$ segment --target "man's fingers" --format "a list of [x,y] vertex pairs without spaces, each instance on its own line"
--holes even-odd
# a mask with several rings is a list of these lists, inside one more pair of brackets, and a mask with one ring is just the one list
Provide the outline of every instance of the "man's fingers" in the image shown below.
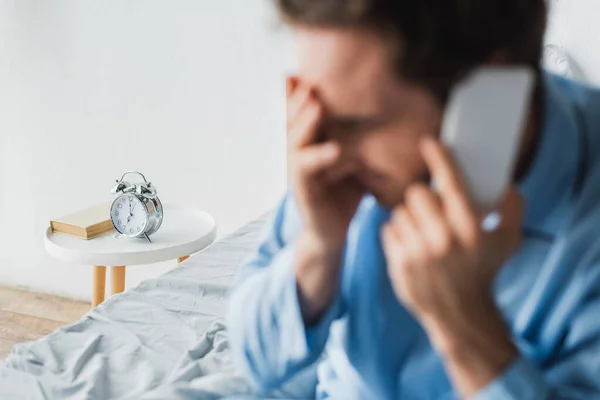
[[446,215],[450,225],[458,237],[465,243],[472,243],[479,231],[478,216],[469,196],[468,187],[461,174],[458,167],[447,150],[443,148],[441,144],[431,139],[425,139],[421,146],[421,152],[426,163],[431,173],[435,188],[438,192],[443,204]]
[[341,155],[341,150],[338,144],[333,142],[323,144],[313,145],[308,147],[297,153],[296,160],[298,172],[305,176],[312,175],[323,172],[335,164],[339,159]]
[[408,258],[414,257],[418,258],[422,255],[423,243],[414,220],[410,213],[403,207],[398,207],[393,211],[392,222],[393,228],[396,230],[397,234],[401,239],[403,250],[406,254],[405,257]]
[[302,85],[297,77],[291,76],[286,79],[287,97],[287,122],[288,144],[290,148],[296,149],[306,146],[315,142],[319,134],[320,123],[322,116],[322,107],[315,97],[313,90],[310,86]]
[[307,105],[311,103],[312,97],[311,90],[308,86],[299,85],[295,90],[294,88],[294,93],[288,98],[287,103],[287,110],[288,132],[290,129],[290,125],[293,125],[301,112]]
[[288,76],[286,79],[286,92],[288,100],[290,100],[295,91],[297,87],[299,82],[298,77],[294,76]]
[[407,190],[406,197],[406,201],[407,207],[423,240],[434,254],[443,255],[449,252],[453,242],[453,236],[447,224],[445,215],[438,198],[430,189],[423,185],[415,185]]
[[322,115],[322,108],[319,103],[313,101],[308,104],[302,109],[293,122],[288,128],[288,135],[289,145],[295,149],[299,149],[315,142],[319,132]]
[[461,172],[449,152],[437,141],[428,138],[422,141],[420,148],[423,157],[430,171],[435,188],[439,191],[443,199],[453,200],[457,197],[461,200],[468,201],[468,187],[462,176]]
[[403,260],[404,252],[400,245],[400,239],[396,230],[391,223],[387,223],[382,227],[381,235],[382,247],[388,260],[388,268],[393,264],[399,263]]

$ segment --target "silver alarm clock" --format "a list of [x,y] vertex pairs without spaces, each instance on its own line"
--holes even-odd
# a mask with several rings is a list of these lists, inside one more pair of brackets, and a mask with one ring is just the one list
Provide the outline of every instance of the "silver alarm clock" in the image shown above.
[[[163,221],[163,207],[157,195],[157,190],[140,172],[134,171],[128,171],[123,174],[111,191],[112,193],[117,195],[112,204],[110,210],[110,216],[114,229],[121,235],[134,238],[145,238],[151,243],[150,236],[158,231]],[[129,174],[139,174],[145,182],[133,183],[124,180],[124,177]]]

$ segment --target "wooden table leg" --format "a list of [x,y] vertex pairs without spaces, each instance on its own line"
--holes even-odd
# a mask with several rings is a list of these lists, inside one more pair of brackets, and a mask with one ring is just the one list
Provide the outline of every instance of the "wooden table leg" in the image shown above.
[[184,257],[179,257],[178,259],[178,263],[181,263],[189,258],[189,256],[182,256]]
[[111,268],[111,293],[112,295],[123,292],[125,288],[125,284],[126,268],[125,266],[115,266]]
[[92,303],[92,307],[95,307],[104,301],[105,295],[106,271],[106,266],[95,266],[93,274],[93,286]]

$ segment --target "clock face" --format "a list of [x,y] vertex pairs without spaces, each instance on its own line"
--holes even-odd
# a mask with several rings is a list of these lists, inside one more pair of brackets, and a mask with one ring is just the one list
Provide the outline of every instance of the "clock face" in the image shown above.
[[138,236],[145,230],[147,222],[147,213],[144,205],[138,198],[133,195],[125,195],[119,197],[113,204],[111,210],[111,219],[116,230],[120,233],[127,236]]

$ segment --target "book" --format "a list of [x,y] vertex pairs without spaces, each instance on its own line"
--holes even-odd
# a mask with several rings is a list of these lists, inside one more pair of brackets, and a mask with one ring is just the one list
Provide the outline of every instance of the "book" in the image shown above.
[[88,240],[99,236],[114,230],[110,217],[110,209],[112,202],[95,205],[50,221],[50,226],[53,232]]

